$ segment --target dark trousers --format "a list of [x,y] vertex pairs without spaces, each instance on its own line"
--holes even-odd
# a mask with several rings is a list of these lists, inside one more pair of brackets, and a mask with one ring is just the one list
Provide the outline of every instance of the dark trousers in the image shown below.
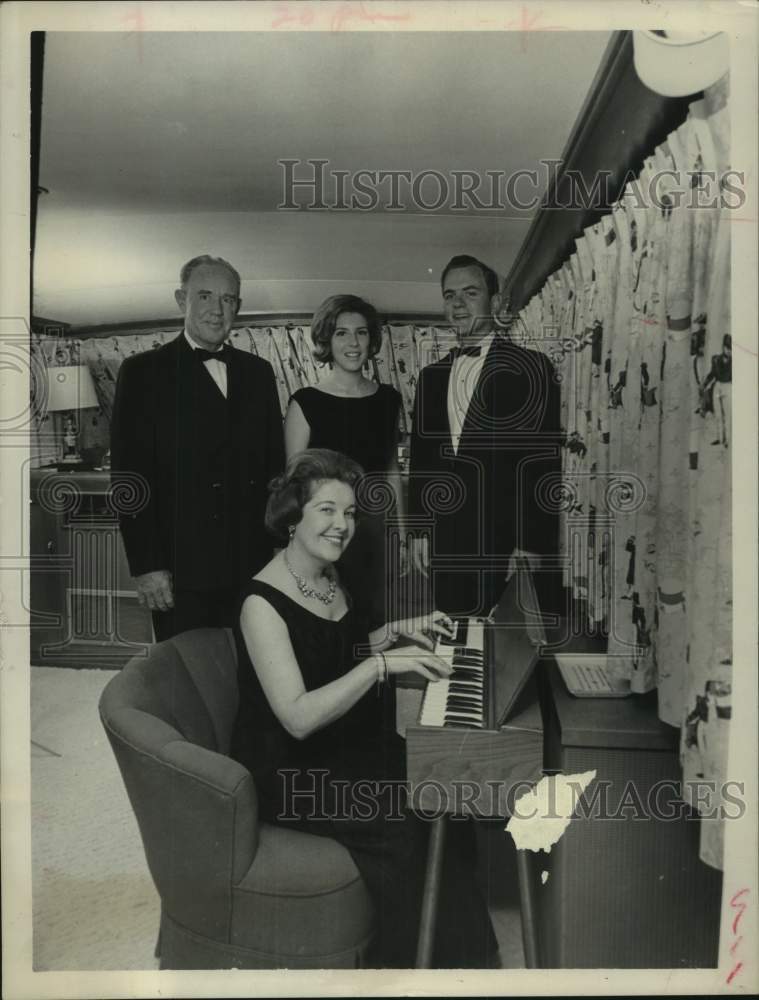
[[198,628],[213,627],[233,627],[240,592],[237,587],[206,591],[178,590],[174,592],[174,607],[166,612],[152,611],[152,618],[156,641],[161,642],[183,632]]

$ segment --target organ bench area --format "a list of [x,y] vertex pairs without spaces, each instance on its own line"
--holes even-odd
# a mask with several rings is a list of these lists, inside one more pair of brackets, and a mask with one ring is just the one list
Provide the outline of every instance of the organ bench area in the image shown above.
[[[545,773],[597,771],[597,782],[608,781],[607,806],[612,811],[631,782],[644,804],[657,781],[680,780],[676,731],[657,720],[655,694],[617,699],[579,699],[569,695],[549,654],[535,645],[525,628],[507,628],[489,639],[475,621],[438,651],[456,663],[455,688],[432,685],[421,714],[406,730],[408,774],[412,793],[423,810],[442,817],[432,821],[417,965],[425,968],[431,956],[446,820],[443,809],[502,819],[490,833],[510,839],[503,829],[516,797]],[[527,968],[653,968],[714,967],[717,962],[722,877],[698,859],[698,820],[633,819],[628,813],[623,819],[575,818],[551,853],[516,852]],[[107,472],[61,472],[33,469],[30,478],[30,652],[32,665],[117,669],[152,642],[151,615],[137,604],[123,550]],[[561,643],[561,652],[589,650],[598,641],[576,636]],[[550,650],[563,632],[560,627],[548,635]],[[400,685],[419,688],[418,680],[402,676]]]

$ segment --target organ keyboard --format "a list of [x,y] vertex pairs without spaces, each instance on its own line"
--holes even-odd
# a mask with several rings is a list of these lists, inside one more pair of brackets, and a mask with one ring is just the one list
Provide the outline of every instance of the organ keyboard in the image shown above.
[[[455,636],[439,638],[434,652],[452,664],[452,676],[426,684],[417,721],[406,729],[407,770],[413,804],[423,809],[503,817],[511,813],[514,791],[524,791],[524,781],[538,781],[542,775],[543,753],[543,729],[536,684],[529,679],[539,654],[535,631],[525,619],[525,607],[530,608],[534,592],[528,571],[514,573],[490,618],[458,618]],[[464,801],[456,783],[469,782],[476,790]]]
[[454,728],[482,728],[486,722],[485,700],[486,696],[484,642],[484,619],[456,619],[457,632],[452,638],[439,637],[434,653],[451,665],[454,671],[450,676],[428,684],[425,691],[419,721],[420,725],[440,726],[445,725]]

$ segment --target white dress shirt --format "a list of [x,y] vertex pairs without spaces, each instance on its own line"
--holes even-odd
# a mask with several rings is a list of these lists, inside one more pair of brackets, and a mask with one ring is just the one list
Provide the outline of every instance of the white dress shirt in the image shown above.
[[[227,397],[227,367],[224,362],[207,359],[203,362],[206,369],[209,373],[226,400]],[[193,350],[199,349],[200,345],[196,344],[184,329],[184,334],[185,338]],[[222,352],[224,345],[220,345],[216,353]]]
[[454,454],[457,453],[461,435],[468,410],[475,388],[479,379],[484,361],[497,333],[493,331],[480,341],[480,356],[459,355],[453,362],[448,384],[447,403],[448,418]]

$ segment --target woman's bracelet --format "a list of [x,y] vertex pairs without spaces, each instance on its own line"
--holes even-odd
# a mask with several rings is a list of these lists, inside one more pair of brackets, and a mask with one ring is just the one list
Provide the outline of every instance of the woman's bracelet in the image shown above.
[[386,659],[383,652],[377,652],[376,656],[378,660],[378,674],[377,681],[378,689],[381,684],[386,682],[388,678],[388,668]]

